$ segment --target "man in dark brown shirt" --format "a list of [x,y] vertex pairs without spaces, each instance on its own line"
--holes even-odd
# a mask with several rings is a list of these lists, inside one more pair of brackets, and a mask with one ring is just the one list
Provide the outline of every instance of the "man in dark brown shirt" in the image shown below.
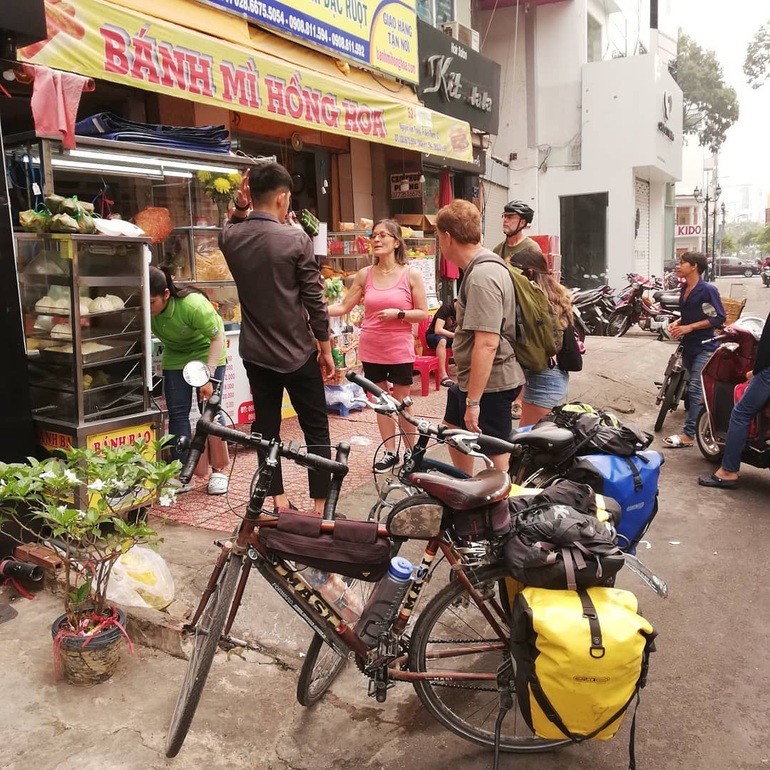
[[[279,438],[283,390],[287,391],[298,416],[307,445],[313,453],[330,457],[330,438],[322,379],[333,375],[334,368],[329,338],[328,314],[323,298],[319,269],[310,238],[300,229],[284,224],[291,198],[292,180],[287,170],[278,163],[267,163],[248,171],[235,197],[235,211],[220,235],[220,246],[237,286],[241,309],[240,353],[249,379],[256,413],[253,429],[267,439]],[[309,488],[316,512],[321,513],[328,490],[329,475],[309,470]],[[273,477],[270,491],[276,506],[287,507],[290,502],[284,492],[280,466]]]

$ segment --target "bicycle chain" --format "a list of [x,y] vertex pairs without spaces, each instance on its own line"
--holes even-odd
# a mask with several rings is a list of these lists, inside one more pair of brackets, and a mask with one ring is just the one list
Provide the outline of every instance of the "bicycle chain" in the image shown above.
[[[440,679],[435,680],[431,680],[431,686],[458,689],[465,689],[477,691],[494,692],[498,691],[496,687],[456,683]],[[440,640],[428,640],[432,644],[464,644],[469,641],[466,639],[444,639]],[[360,673],[368,678],[372,678],[364,669],[364,661],[356,655],[355,662]],[[486,643],[494,643],[500,640],[496,638],[494,639],[486,639],[476,640],[477,642]]]

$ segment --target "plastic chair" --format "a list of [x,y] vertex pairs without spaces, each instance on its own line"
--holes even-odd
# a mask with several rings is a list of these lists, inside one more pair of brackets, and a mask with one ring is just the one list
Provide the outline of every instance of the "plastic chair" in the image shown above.
[[426,342],[426,333],[432,319],[427,319],[419,323],[417,327],[418,339],[422,348],[423,355],[417,355],[413,365],[413,370],[419,372],[421,379],[421,392],[422,396],[427,396],[430,388],[430,372],[434,372],[435,386],[435,390],[440,390],[439,373],[439,366],[438,359],[435,354],[435,349],[429,348]]

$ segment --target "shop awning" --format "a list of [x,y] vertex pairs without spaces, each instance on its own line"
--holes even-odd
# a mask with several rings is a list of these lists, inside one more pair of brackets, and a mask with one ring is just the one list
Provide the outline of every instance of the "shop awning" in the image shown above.
[[[298,126],[463,161],[472,161],[472,149],[468,124],[395,97],[364,88],[357,83],[340,80],[318,70],[318,57],[333,67],[329,58],[276,37],[273,47],[283,58],[261,50],[272,36],[250,29],[241,23],[200,5],[184,4],[189,14],[205,14],[205,20],[191,15],[189,23],[218,23],[215,31],[227,37],[242,39],[242,43],[213,37],[155,17],[98,0],[80,0],[65,13],[53,4],[47,4],[49,40],[20,50],[19,57],[25,61],[208,104]],[[176,1],[168,6],[175,12],[183,7]]]

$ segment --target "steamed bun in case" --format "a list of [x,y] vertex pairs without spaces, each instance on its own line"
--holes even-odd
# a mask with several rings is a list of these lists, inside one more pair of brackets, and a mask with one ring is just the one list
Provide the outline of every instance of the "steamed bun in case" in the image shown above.
[[113,311],[122,309],[124,306],[124,302],[119,296],[108,294],[107,295],[94,298],[90,304],[90,310],[92,313]]
[[50,333],[52,339],[72,340],[72,326],[68,323],[61,323],[53,326]]
[[80,316],[87,315],[91,312],[91,300],[87,298],[81,297],[80,300]]

